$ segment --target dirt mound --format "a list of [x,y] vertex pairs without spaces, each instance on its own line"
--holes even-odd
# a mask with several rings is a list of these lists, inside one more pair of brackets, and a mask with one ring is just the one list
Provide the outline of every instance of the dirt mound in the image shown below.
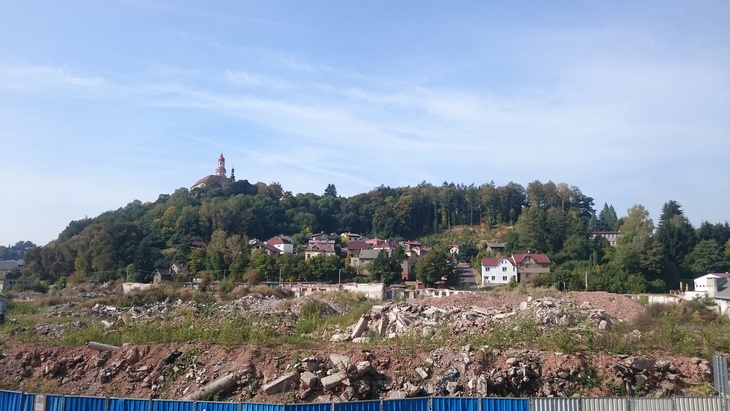
[[[489,334],[522,332],[523,323],[534,324],[530,331],[539,336],[554,330],[567,330],[570,340],[580,338],[573,330],[604,332],[613,322],[631,321],[644,311],[643,307],[626,296],[598,292],[547,293],[538,297],[515,292],[482,292],[376,305],[353,323],[338,330],[325,331],[324,342],[304,343],[296,346],[281,344],[225,346],[201,343],[125,345],[110,351],[78,347],[19,346],[3,348],[0,357],[0,388],[30,392],[76,395],[145,398],[184,398],[223,377],[235,376],[232,386],[214,397],[233,401],[282,402],[344,401],[422,396],[517,396],[629,395],[642,396],[707,394],[707,381],[711,380],[711,367],[706,359],[686,357],[664,357],[659,354],[639,357],[586,352],[560,352],[513,344],[507,349],[487,345]],[[253,293],[227,303],[202,304],[193,302],[169,301],[123,309],[101,304],[79,308],[66,303],[51,308],[46,318],[70,317],[89,326],[102,324],[109,332],[120,332],[128,321],[160,321],[179,312],[207,312],[210,318],[260,316],[291,330],[301,316],[337,317],[347,313],[347,309],[330,297],[283,299]],[[37,330],[56,337],[75,330],[74,325],[57,328],[41,326]]]

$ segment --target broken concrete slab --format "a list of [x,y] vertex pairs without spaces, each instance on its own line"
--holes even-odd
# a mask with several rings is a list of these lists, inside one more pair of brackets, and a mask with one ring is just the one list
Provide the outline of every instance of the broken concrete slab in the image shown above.
[[361,336],[368,328],[369,317],[367,314],[363,314],[358,321],[353,329],[351,336],[353,339]]
[[346,373],[340,372],[335,374],[321,378],[321,383],[325,391],[333,389],[340,385],[347,377]]
[[306,372],[301,373],[299,377],[302,384],[307,387],[313,387],[319,379],[316,375],[309,371],[304,371]]
[[333,365],[335,367],[342,371],[346,371],[349,368],[350,364],[350,359],[348,356],[336,354],[330,354],[329,358]]
[[278,378],[262,387],[263,391],[267,394],[274,394],[278,393],[285,392],[296,386],[296,382],[300,375],[295,371]]

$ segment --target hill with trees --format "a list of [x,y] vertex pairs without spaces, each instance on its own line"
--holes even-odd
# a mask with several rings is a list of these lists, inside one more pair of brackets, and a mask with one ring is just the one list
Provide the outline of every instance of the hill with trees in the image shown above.
[[[320,195],[309,193],[292,195],[277,183],[267,184],[239,180],[225,186],[210,184],[194,189],[181,188],[170,194],[163,194],[154,202],[133,201],[122,208],[70,223],[57,239],[44,246],[27,249],[23,256],[26,267],[21,276],[31,279],[34,288],[62,287],[69,281],[151,281],[154,270],[178,262],[191,273],[225,281],[298,280],[337,281],[331,270],[348,269],[342,260],[305,259],[300,254],[275,256],[249,250],[249,239],[266,239],[279,234],[291,236],[297,246],[305,245],[309,234],[351,232],[392,240],[417,240],[443,253],[452,244],[461,244],[461,258],[477,266],[481,258],[491,255],[484,248],[488,241],[506,241],[508,253],[535,252],[548,254],[552,262],[551,273],[536,280],[537,285],[584,289],[587,281],[589,289],[616,292],[660,292],[679,288],[680,283],[711,271],[724,271],[730,269],[730,224],[704,222],[694,229],[675,200],[666,202],[656,226],[643,205],[632,206],[622,218],[608,203],[597,213],[592,198],[569,184],[534,181],[525,186],[512,182],[499,187],[492,182],[480,186],[446,183],[439,186],[424,182],[414,187],[380,187],[348,198],[339,196],[333,183]],[[620,231],[621,236],[614,248],[603,237],[590,235],[597,231]],[[388,275],[380,268],[376,271],[380,277]]]

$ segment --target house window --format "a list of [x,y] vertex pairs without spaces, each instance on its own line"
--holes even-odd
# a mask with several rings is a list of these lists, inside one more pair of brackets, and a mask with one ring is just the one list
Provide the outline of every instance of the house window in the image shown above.
[[507,267],[502,267],[502,271],[507,271]]
[[492,276],[491,279],[493,282],[495,280],[495,276]]
[[516,271],[516,267],[513,267],[513,271]]
[[507,281],[507,276],[503,276],[502,279],[503,277],[503,281]]
[[490,267],[486,267],[485,271],[490,271]]
[[525,268],[529,268],[530,266],[530,265],[528,262],[526,265],[525,263]]

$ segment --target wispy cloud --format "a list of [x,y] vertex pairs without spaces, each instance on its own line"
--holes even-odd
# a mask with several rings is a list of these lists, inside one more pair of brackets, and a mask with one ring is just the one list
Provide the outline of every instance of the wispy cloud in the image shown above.
[[253,87],[264,87],[282,90],[292,88],[293,86],[292,82],[283,79],[265,75],[251,73],[243,71],[226,71],[224,74],[224,79],[229,83],[240,86]]
[[91,88],[98,87],[104,84],[104,80],[99,77],[84,76],[77,74],[65,67],[35,66],[17,66],[0,63],[0,89],[11,90],[27,90],[57,87],[72,87]]

